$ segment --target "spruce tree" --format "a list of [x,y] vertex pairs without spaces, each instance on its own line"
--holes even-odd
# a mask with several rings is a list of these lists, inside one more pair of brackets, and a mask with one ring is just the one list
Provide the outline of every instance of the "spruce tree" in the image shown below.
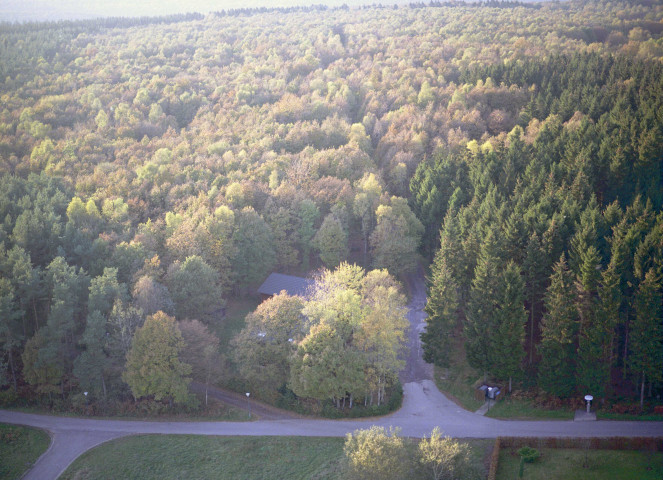
[[534,342],[535,336],[535,332],[539,330],[540,312],[540,306],[542,297],[544,293],[544,287],[549,267],[546,253],[537,234],[533,233],[530,238],[527,245],[525,258],[523,267],[525,275],[525,298],[529,305],[529,363],[532,364],[534,355],[535,346]]
[[598,288],[600,277],[600,257],[596,248],[592,245],[580,254],[580,264],[578,268],[579,272],[576,278],[576,288],[577,292],[576,305],[579,317],[577,362],[576,379],[577,385],[583,392],[598,396],[604,396],[607,381],[606,370],[600,363],[602,352],[603,329],[600,323],[598,308]]
[[485,379],[492,366],[492,346],[491,335],[495,334],[496,320],[495,311],[501,302],[499,285],[500,279],[501,250],[492,230],[487,235],[480,252],[477,264],[467,307],[466,321],[464,330],[466,340],[465,347],[468,360],[471,366],[483,372]]
[[427,303],[425,310],[428,315],[426,331],[421,334],[421,339],[423,343],[423,358],[428,362],[436,365],[445,367],[449,366],[449,359],[450,339],[453,335],[454,328],[456,324],[456,311],[458,307],[457,286],[445,257],[438,251],[432,267]]
[[528,318],[524,307],[523,282],[518,267],[511,261],[500,276],[499,287],[499,302],[498,309],[494,313],[496,317],[495,329],[491,336],[491,342],[492,372],[500,379],[509,379],[509,393],[512,389],[512,378],[518,373],[524,354],[525,325]]
[[642,410],[644,401],[645,381],[660,382],[663,377],[663,326],[661,323],[662,307],[661,281],[656,275],[654,270],[650,269],[647,273],[636,294],[634,305],[636,314],[631,326],[631,354],[629,360],[630,368],[640,384],[640,405]]
[[538,348],[538,352],[541,357],[538,376],[539,386],[549,393],[557,396],[564,397],[571,395],[575,389],[575,342],[577,331],[577,311],[573,303],[574,295],[572,274],[569,270],[564,254],[555,265],[544,300],[546,312],[542,319],[542,325],[541,342]]

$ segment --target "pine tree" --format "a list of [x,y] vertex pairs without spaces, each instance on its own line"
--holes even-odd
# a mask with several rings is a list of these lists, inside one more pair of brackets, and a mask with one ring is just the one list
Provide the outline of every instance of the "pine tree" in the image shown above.
[[[19,319],[20,320],[24,313],[18,308],[13,287],[8,279],[0,278],[0,353],[3,359],[6,357],[12,378],[14,391],[17,389],[17,384],[16,367],[14,357],[15,350],[19,348],[23,339],[21,332]],[[6,382],[3,378],[6,367],[0,362],[0,386],[4,386]]]
[[73,373],[79,379],[80,385],[83,389],[93,392],[101,392],[106,399],[107,394],[107,388],[106,369],[112,366],[104,349],[107,341],[106,330],[106,320],[99,310],[94,310],[88,317],[87,322],[87,326],[81,342],[85,347],[85,351],[78,356],[74,362],[74,368]]

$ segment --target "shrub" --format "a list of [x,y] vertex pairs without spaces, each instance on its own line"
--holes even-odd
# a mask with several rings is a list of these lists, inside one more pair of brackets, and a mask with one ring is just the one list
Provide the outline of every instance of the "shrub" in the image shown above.
[[419,462],[427,473],[427,477],[436,480],[463,478],[467,476],[465,473],[468,468],[470,460],[470,450],[467,444],[460,443],[448,437],[441,437],[439,429],[435,427],[429,438],[425,438],[420,441],[418,446],[419,454]]
[[524,446],[517,451],[520,456],[524,462],[528,463],[532,463],[540,457],[540,452],[536,449],[532,448],[528,446]]
[[399,480],[406,477],[409,469],[409,459],[403,438],[398,436],[399,429],[391,429],[387,432],[384,427],[373,426],[369,429],[356,431],[352,434],[347,435],[344,447],[344,452],[347,459],[350,477],[357,480],[371,480],[377,478]]

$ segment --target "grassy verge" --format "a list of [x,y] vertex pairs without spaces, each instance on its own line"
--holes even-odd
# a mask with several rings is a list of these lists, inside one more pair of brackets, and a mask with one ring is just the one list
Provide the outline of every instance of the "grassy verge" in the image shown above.
[[475,398],[475,389],[474,384],[481,377],[477,373],[467,362],[464,347],[459,337],[454,337],[452,341],[451,365],[448,369],[436,367],[434,372],[435,382],[439,390],[444,393],[466,410],[475,411],[484,403]]
[[47,433],[41,430],[25,427],[0,424],[0,478],[5,479],[19,479],[34,463],[39,457],[50,446],[50,438]]
[[[86,453],[74,462],[60,478],[64,480],[97,480],[123,478],[141,479],[179,479],[184,478],[207,479],[304,479],[335,480],[348,478],[344,467],[343,438],[273,437],[220,437],[163,435],[144,435],[119,439],[100,446]],[[470,440],[473,469],[485,472],[485,462],[486,454],[493,444],[494,440]]]
[[[556,449],[541,449],[541,456],[535,463],[525,464],[523,478],[527,480],[574,480],[582,478],[584,480],[661,480],[663,473],[663,454],[647,452],[602,450]],[[501,451],[497,476],[497,480],[510,480],[518,477],[520,459],[515,449],[508,448]]]
[[524,419],[540,419],[563,420],[573,419],[575,413],[568,410],[554,410],[544,409],[534,406],[529,400],[516,400],[508,397],[496,403],[485,415],[495,418]]
[[603,412],[599,410],[596,412],[598,420],[607,420],[648,421],[663,421],[663,415],[647,414],[627,414],[607,412]]

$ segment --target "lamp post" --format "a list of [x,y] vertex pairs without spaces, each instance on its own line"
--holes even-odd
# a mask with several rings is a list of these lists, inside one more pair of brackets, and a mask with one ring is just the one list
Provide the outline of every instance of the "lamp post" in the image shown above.
[[251,412],[249,396],[250,398],[250,392],[246,392],[247,401],[248,409],[248,414],[249,420],[251,417]]

